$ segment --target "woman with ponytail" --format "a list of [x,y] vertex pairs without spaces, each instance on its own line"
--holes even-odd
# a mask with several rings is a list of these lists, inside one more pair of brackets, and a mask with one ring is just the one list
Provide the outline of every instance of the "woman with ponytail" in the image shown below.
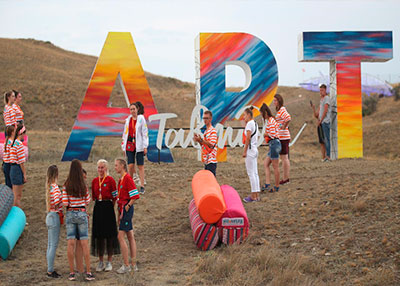
[[[281,150],[281,145],[280,141],[278,137],[279,127],[268,106],[264,102],[260,109],[262,116],[265,121],[265,135],[264,133],[265,140],[268,144],[270,149],[267,157],[264,161],[264,166],[266,178],[265,183],[261,190],[264,191],[275,192],[279,191],[279,179],[280,175],[279,170],[279,154]],[[275,185],[273,189],[271,187],[271,173],[270,168],[271,162],[274,170],[275,181]]]
[[[15,110],[13,106],[15,102],[15,95],[13,91],[9,91],[4,94],[4,102],[5,104],[3,114],[4,122],[6,127],[11,125],[15,125],[16,123],[16,115]],[[7,136],[7,134],[4,135]]]
[[48,231],[48,243],[46,256],[47,260],[47,277],[52,278],[59,278],[61,275],[57,273],[54,269],[54,261],[59,240],[60,228],[63,223],[62,195],[58,185],[58,169],[56,165],[53,165],[48,168],[47,174],[46,187],[46,208],[47,214],[46,219],[46,223]]
[[258,127],[253,117],[253,107],[245,108],[244,115],[244,119],[246,123],[245,132],[245,142],[243,156],[245,158],[245,162],[247,173],[249,177],[251,186],[251,195],[242,200],[247,203],[260,201],[259,192],[260,194],[260,186],[257,166],[258,150]]

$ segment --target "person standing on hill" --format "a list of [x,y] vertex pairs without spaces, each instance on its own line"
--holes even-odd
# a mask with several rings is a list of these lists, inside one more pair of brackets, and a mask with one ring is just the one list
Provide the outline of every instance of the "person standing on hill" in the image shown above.
[[14,125],[10,125],[6,127],[6,135],[4,143],[3,158],[3,171],[5,178],[5,184],[11,189],[12,189],[12,185],[10,175],[11,164],[10,159],[11,150],[12,138],[14,138],[15,127]]
[[[279,191],[279,180],[280,176],[279,169],[279,154],[281,150],[281,145],[280,141],[278,137],[279,127],[268,106],[264,102],[260,109],[263,119],[266,121],[265,126],[265,132],[264,136],[269,146],[269,150],[268,157],[264,161],[264,166],[266,178],[265,181],[266,182],[262,187],[262,191],[276,192]],[[274,170],[275,181],[275,185],[273,189],[271,187],[271,173],[270,168],[271,162]]]
[[248,203],[260,201],[259,192],[260,194],[260,185],[259,180],[257,163],[258,153],[258,127],[253,117],[253,107],[244,109],[244,119],[246,123],[245,132],[245,141],[243,155],[245,159],[245,164],[248,176],[249,176],[251,188],[251,195],[243,199],[244,202]]
[[146,120],[144,116],[144,105],[140,102],[134,102],[136,103],[131,103],[129,107],[131,115],[126,118],[126,120],[122,120],[112,119],[112,121],[118,123],[125,124],[122,138],[123,140],[121,145],[122,149],[126,154],[127,159],[128,163],[128,172],[133,179],[136,179],[135,166],[135,158],[139,171],[140,187],[139,191],[140,195],[145,193],[145,189],[144,187],[145,183],[144,158],[147,153],[147,149],[149,144],[148,131]]
[[280,157],[282,162],[283,172],[283,180],[280,181],[280,185],[284,185],[289,183],[290,168],[289,153],[289,144],[291,139],[290,134],[288,127],[291,120],[291,117],[284,106],[284,102],[283,97],[279,94],[275,94],[273,102],[275,106],[277,113],[275,119],[279,126],[278,136],[281,143],[281,148]]
[[[4,122],[6,127],[11,125],[15,125],[16,123],[16,117],[15,110],[13,106],[15,102],[15,95],[13,91],[9,91],[4,94],[4,102],[5,104],[3,114]],[[6,133],[5,136],[7,136]]]
[[21,108],[20,105],[22,101],[22,94],[19,92],[15,90],[13,90],[13,91],[15,95],[15,103],[14,101],[13,107],[15,111],[16,118],[16,122],[20,124],[24,124],[24,113]]
[[19,124],[14,134],[13,140],[10,149],[10,178],[12,186],[12,189],[14,193],[14,206],[21,207],[21,202],[23,186],[27,181],[25,164],[26,160],[24,147],[21,141],[21,139],[25,136],[26,132],[25,126]]
[[201,146],[202,154],[202,160],[205,165],[205,170],[211,171],[216,177],[217,161],[217,133],[216,129],[212,125],[212,111],[205,111],[203,116],[203,120],[206,126],[206,130],[204,133],[203,139],[199,134],[194,134],[194,141],[198,142]]
[[63,223],[62,195],[58,185],[58,169],[56,165],[53,165],[48,168],[47,174],[46,187],[46,207],[47,213],[46,220],[46,224],[48,231],[48,241],[46,257],[47,259],[47,277],[52,278],[58,278],[62,276],[54,270],[54,262],[59,241],[60,228]]
[[[121,176],[118,185],[118,200],[117,200],[119,216],[119,227],[118,238],[123,258],[123,264],[117,271],[117,273],[122,274],[132,271],[132,270],[137,271],[136,258],[136,244],[133,231],[132,220],[134,213],[134,204],[136,200],[140,198],[139,192],[137,190],[134,181],[127,172],[127,168],[125,160],[121,159],[115,159],[115,171]],[[128,246],[125,240],[125,236],[127,237],[129,244],[129,251]],[[129,264],[129,255],[131,259],[131,264]]]
[[[92,199],[96,202],[93,211],[93,221],[91,247],[91,254],[94,256],[99,256],[99,262],[96,268],[96,272],[105,271],[112,271],[112,255],[120,253],[119,245],[117,235],[117,227],[114,207],[118,192],[115,180],[108,174],[108,162],[101,158],[97,163],[97,167],[98,177],[94,178],[92,182]],[[106,263],[103,262],[103,257],[106,250],[107,250],[108,258]]]
[[90,202],[90,195],[83,176],[82,166],[79,160],[75,159],[71,162],[69,174],[63,188],[62,197],[63,205],[67,207],[66,218],[67,244],[67,253],[70,273],[68,279],[71,281],[76,281],[76,276],[74,270],[75,249],[77,237],[79,237],[83,252],[83,254],[86,264],[86,273],[85,280],[90,281],[96,279],[91,272],[90,267],[90,254],[88,240],[88,218],[87,209],[86,209]]
[[320,84],[320,106],[318,112],[313,104],[312,106],[314,115],[318,122],[318,126],[320,126],[323,132],[323,136],[324,144],[326,152],[324,160],[325,162],[330,161],[331,150],[330,147],[330,129],[331,113],[332,107],[331,109],[330,98],[326,91],[327,88],[325,84]]

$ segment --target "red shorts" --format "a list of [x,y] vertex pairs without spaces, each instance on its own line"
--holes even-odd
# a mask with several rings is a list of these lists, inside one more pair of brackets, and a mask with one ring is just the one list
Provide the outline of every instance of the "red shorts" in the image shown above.
[[280,140],[282,148],[280,154],[280,155],[284,155],[289,154],[289,145],[290,139],[288,140]]

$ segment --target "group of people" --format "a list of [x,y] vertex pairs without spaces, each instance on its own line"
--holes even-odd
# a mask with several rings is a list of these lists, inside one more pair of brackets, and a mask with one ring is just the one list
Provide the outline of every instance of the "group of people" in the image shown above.
[[[98,176],[92,180],[91,189],[91,195],[85,179],[86,173],[82,167],[81,162],[75,159],[71,163],[68,177],[60,190],[58,183],[58,167],[54,165],[48,167],[46,185],[46,206],[47,210],[46,223],[48,229],[47,266],[47,276],[53,278],[59,278],[60,274],[54,270],[54,263],[56,251],[58,245],[61,226],[64,222],[64,212],[63,207],[65,207],[65,225],[67,236],[67,255],[69,266],[69,281],[77,280],[76,272],[80,272],[86,280],[90,281],[95,279],[90,266],[90,255],[99,256],[99,261],[95,271],[112,271],[112,255],[122,253],[123,259],[123,264],[117,271],[120,275],[137,269],[136,260],[136,244],[133,231],[132,220],[134,212],[134,203],[140,196],[133,179],[129,174],[126,160],[117,158],[114,163],[115,171],[120,177],[117,184],[108,171],[108,162],[102,159],[97,162],[97,168]],[[89,248],[89,222],[88,207],[91,201],[95,202],[93,210],[91,245],[91,252]],[[118,217],[115,216],[115,205],[117,205]],[[107,262],[103,262],[105,253],[107,253]],[[84,270],[83,259],[87,265]]]
[[21,201],[23,186],[27,179],[25,165],[26,159],[23,141],[26,133],[26,129],[24,125],[24,114],[20,106],[22,99],[22,94],[15,90],[4,93],[4,101],[5,105],[3,115],[5,126],[5,137],[3,153],[3,171],[6,185],[13,190],[14,198],[14,206],[21,207]]
[[[260,201],[259,191],[278,192],[280,185],[288,184],[290,181],[289,177],[290,171],[289,151],[290,133],[288,127],[291,120],[291,117],[284,106],[283,98],[280,94],[276,94],[273,101],[277,113],[274,117],[269,107],[265,103],[261,106],[260,111],[264,121],[265,130],[264,137],[270,148],[269,152],[264,161],[265,175],[265,184],[260,188],[257,163],[258,155],[258,145],[259,129],[253,115],[253,107],[244,109],[244,120],[246,124],[244,132],[244,148],[243,155],[248,176],[249,176],[251,189],[251,195],[242,199],[247,203]],[[216,177],[217,161],[217,131],[212,125],[212,111],[205,111],[203,115],[203,120],[206,126],[206,129],[203,135],[197,134],[194,135],[194,141],[200,144],[202,153],[202,160],[205,165],[205,169],[211,171]],[[280,181],[279,162],[279,158],[282,162],[283,170],[283,179]],[[274,170],[275,184],[272,188],[270,165]]]

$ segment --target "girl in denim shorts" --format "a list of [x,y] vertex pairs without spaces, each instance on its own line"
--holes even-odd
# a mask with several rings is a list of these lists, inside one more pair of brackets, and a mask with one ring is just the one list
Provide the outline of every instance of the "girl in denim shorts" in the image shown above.
[[[279,126],[272,114],[272,113],[268,106],[265,103],[261,106],[260,111],[265,121],[266,121],[265,128],[265,132],[264,137],[269,146],[269,150],[268,157],[264,161],[265,174],[266,176],[265,183],[262,187],[262,191],[276,192],[279,191],[279,180],[280,176],[279,169],[279,155],[281,151],[281,143],[278,137]],[[271,176],[270,165],[272,164],[274,171],[275,181],[275,185],[273,189],[271,187]]]
[[88,240],[88,215],[86,209],[90,202],[90,197],[88,189],[84,180],[82,166],[79,160],[74,159],[71,163],[69,174],[64,185],[62,201],[64,206],[67,208],[66,217],[67,243],[67,250],[70,273],[68,280],[73,281],[77,279],[74,270],[74,254],[77,237],[79,237],[81,244],[86,265],[86,270],[85,279],[90,281],[95,279],[90,270],[90,256]]

